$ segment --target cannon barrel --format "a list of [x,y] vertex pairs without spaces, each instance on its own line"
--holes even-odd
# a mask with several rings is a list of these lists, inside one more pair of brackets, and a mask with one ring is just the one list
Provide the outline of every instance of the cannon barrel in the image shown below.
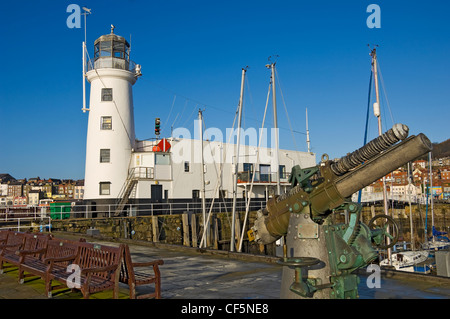
[[341,176],[336,176],[332,171],[331,164],[326,166],[330,168],[322,171],[328,180],[324,182],[311,192],[310,197],[312,213],[313,216],[326,216],[329,211],[339,206],[349,197],[354,193],[367,186],[405,164],[431,151],[432,145],[430,141],[424,134],[420,133],[419,135],[410,137],[403,141],[383,151],[357,167]]
[[[253,228],[257,240],[264,243],[269,243],[286,234],[291,213],[301,213],[305,207],[309,205],[311,217],[316,221],[320,223],[336,208],[347,202],[351,195],[405,164],[423,155],[432,150],[432,142],[422,133],[405,138],[409,132],[407,126],[401,124],[394,127],[365,146],[335,162],[328,159],[318,166],[320,170],[320,178],[305,188],[301,185],[297,185],[288,193],[268,201],[265,209],[259,212]],[[345,161],[351,164],[339,165],[339,161]],[[404,140],[395,144],[400,139]]]

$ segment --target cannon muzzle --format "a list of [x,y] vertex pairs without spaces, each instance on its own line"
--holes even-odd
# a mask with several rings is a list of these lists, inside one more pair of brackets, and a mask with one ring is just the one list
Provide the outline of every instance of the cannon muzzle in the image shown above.
[[407,163],[431,151],[432,149],[432,144],[430,141],[424,134],[421,133],[416,136],[412,136],[396,145],[379,154],[357,168],[336,179],[336,187],[341,195],[344,197],[348,197],[398,168]]

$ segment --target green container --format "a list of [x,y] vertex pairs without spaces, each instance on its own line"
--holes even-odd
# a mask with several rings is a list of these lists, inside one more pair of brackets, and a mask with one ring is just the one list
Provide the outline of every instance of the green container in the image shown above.
[[69,202],[57,202],[55,203],[50,203],[50,215],[51,219],[66,219],[70,218],[71,207],[71,203]]

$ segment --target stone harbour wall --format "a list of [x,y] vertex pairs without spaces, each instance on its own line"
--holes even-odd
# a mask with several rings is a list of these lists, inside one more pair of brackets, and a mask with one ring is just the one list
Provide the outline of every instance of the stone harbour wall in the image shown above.
[[[143,241],[158,242],[195,247],[199,247],[203,233],[203,221],[202,214],[188,213],[184,214],[126,217],[96,218],[78,218],[58,220],[52,220],[52,229],[62,231],[86,234],[89,228],[93,228],[99,230],[101,236],[116,238],[134,239]],[[207,247],[222,250],[229,250],[231,233],[232,213],[214,213],[211,217],[208,236],[206,242]],[[426,221],[429,235],[431,235],[431,227],[432,223],[431,208],[423,205],[412,205],[414,235],[416,243],[424,242],[424,226]],[[248,241],[247,231],[253,226],[256,215],[256,211],[249,212],[249,218],[245,228],[243,246],[243,251],[256,254],[275,255],[275,244],[267,245],[260,245]],[[390,208],[389,212],[399,225],[400,233],[399,241],[411,241],[410,217],[410,209],[407,204],[404,208]],[[450,204],[434,204],[434,224],[439,231],[448,231],[450,224],[448,217],[450,213]],[[379,214],[383,214],[383,206],[368,206],[362,208],[361,221],[367,225],[372,217]],[[237,214],[240,223],[236,223],[235,235],[239,238],[244,221],[244,211]],[[346,221],[342,214],[331,214],[335,223],[342,223]]]
[[[198,247],[202,239],[203,231],[203,219],[202,214],[187,214],[162,215],[148,216],[97,218],[85,218],[59,219],[52,220],[52,230],[76,233],[86,234],[90,228],[98,230],[101,236],[112,238],[120,238],[131,239],[154,242],[159,242],[194,247]],[[206,237],[206,246],[221,250],[228,250],[230,245],[232,217],[230,213],[216,213],[211,215],[209,231],[209,236]],[[274,255],[275,244],[271,245],[258,245],[254,243],[249,243],[247,232],[253,224],[253,222],[256,217],[256,212],[250,212],[244,235],[243,247],[243,251],[258,254],[263,254]],[[237,216],[241,222],[237,224],[235,235],[240,238],[241,230],[245,213],[238,213]]]

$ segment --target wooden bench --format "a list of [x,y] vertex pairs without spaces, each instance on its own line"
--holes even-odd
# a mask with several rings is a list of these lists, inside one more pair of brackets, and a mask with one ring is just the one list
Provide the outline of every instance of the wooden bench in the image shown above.
[[[2,246],[7,244],[8,237],[14,232],[10,230],[1,230],[0,233],[0,257],[2,252],[3,248]],[[0,267],[0,273],[3,273],[1,266]],[[12,242],[8,243],[11,244],[11,243]],[[23,242],[23,237],[22,240]]]
[[22,247],[24,240],[25,233],[13,231],[8,231],[7,237],[3,241],[0,245],[0,273],[3,273],[3,256],[11,251],[15,251],[14,252],[18,249]]
[[[18,267],[20,263],[20,251],[36,251],[46,247],[47,243],[50,239],[50,236],[45,234],[34,233],[10,232],[4,244],[0,244],[0,273],[3,273],[4,269],[8,267],[3,264],[6,263],[12,264],[9,267],[17,266]],[[36,254],[40,254],[37,251]]]
[[[24,278],[32,276],[38,276],[45,281],[48,265],[51,260],[61,259],[75,258],[78,251],[78,246],[77,242],[63,239],[53,238],[47,242],[47,246],[45,248],[33,251],[20,251],[19,253],[21,258],[19,262],[19,283],[24,283]],[[67,268],[69,261],[65,260],[58,263],[58,266]]]
[[34,252],[33,257],[37,257],[37,255],[41,254],[41,250],[47,246],[47,242],[50,240],[50,236],[46,234],[34,233],[29,233],[13,232],[9,234],[9,235],[5,245],[4,245],[0,255],[0,268],[2,271],[5,267],[3,264],[6,262],[13,265],[19,267],[20,263],[20,252],[26,252],[30,251]]
[[6,237],[8,237],[9,230],[7,229],[1,229],[0,232],[0,240],[6,239]]
[[[120,266],[124,249],[123,244],[118,247],[113,247],[83,242],[78,242],[77,254],[74,256],[47,259],[48,265],[45,276],[45,286],[48,297],[52,297],[52,290],[58,289],[65,286],[81,290],[84,298],[88,299],[91,294],[96,292],[108,290],[113,290],[113,298],[117,300],[118,296]],[[80,268],[75,268],[75,273],[67,271],[67,266],[60,264],[67,261],[69,264]],[[63,283],[60,286],[52,287],[53,280]]]
[[[156,260],[147,262],[133,263],[128,245],[123,245],[123,256],[124,260],[121,267],[120,277],[119,281],[128,285],[130,292],[130,299],[139,299],[150,298],[161,299],[161,280],[160,275],[159,266],[164,264],[164,260]],[[137,296],[136,295],[136,286],[148,285],[153,283],[155,286],[155,290],[153,293]],[[138,272],[134,269],[143,267],[152,267],[153,273]]]
[[8,230],[0,230],[0,244],[1,244],[7,240],[8,235],[10,231]]
[[[53,290],[67,287],[81,290],[84,298],[88,298],[93,293],[106,290],[113,290],[113,298],[118,299],[119,282],[128,284],[130,292],[130,299],[154,298],[161,299],[161,278],[159,266],[164,264],[164,260],[156,260],[147,262],[133,263],[128,245],[122,244],[116,247],[87,243],[82,238],[79,242],[52,237],[48,235],[23,233],[10,231],[4,243],[0,245],[0,269],[3,269],[3,261],[15,264],[19,267],[19,282],[23,283],[25,278],[31,276],[38,276],[45,281],[46,294],[51,298]],[[136,297],[136,286],[155,284],[154,292]],[[149,272],[136,271],[135,268],[150,267],[153,273]],[[52,281],[58,281],[60,285],[52,286]],[[76,275],[73,271],[78,269],[78,282]]]

